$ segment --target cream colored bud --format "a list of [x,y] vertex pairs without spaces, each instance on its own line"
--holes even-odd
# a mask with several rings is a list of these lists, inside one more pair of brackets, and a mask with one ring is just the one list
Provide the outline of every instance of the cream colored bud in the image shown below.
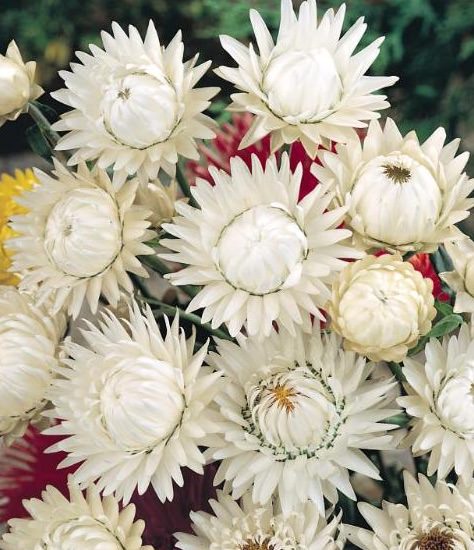
[[9,45],[7,50],[5,56],[0,54],[0,126],[4,124],[7,120],[15,120],[22,113],[26,112],[28,107],[28,102],[36,99],[43,94],[43,90],[34,81],[36,63],[32,61],[25,63],[14,40]]
[[420,337],[426,334],[431,328],[431,322],[436,314],[432,292],[432,282],[417,272],[409,262],[404,262],[400,255],[385,255],[380,257],[368,256],[347,266],[342,272],[333,286],[332,298],[327,308],[331,318],[331,328],[344,337],[344,347],[366,356],[374,361],[401,361],[411,347],[415,346]]

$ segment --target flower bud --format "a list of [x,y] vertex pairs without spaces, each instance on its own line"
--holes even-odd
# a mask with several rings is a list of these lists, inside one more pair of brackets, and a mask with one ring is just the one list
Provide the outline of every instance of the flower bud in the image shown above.
[[178,199],[178,186],[175,180],[168,185],[162,184],[158,179],[153,182],[150,182],[146,185],[140,185],[137,190],[136,203],[146,208],[152,212],[150,219],[152,227],[156,229],[160,227],[162,223],[171,221],[175,213],[175,203]]
[[16,120],[20,114],[27,111],[29,101],[37,99],[43,92],[42,88],[37,85],[34,81],[36,63],[32,61],[24,63],[21,54],[14,40],[9,45],[5,56],[0,55],[0,126],[4,124],[7,120]]
[[432,292],[432,281],[424,278],[409,262],[404,262],[399,255],[385,255],[380,257],[370,256],[348,265],[341,273],[333,288],[332,298],[329,304],[328,310],[331,317],[331,328],[345,338],[344,347],[365,356],[374,361],[401,361],[406,355],[409,349],[415,345],[420,337],[426,334],[431,328],[431,322],[436,314]]
[[[342,90],[342,83],[334,60],[326,48],[315,48],[307,51],[293,50],[286,51],[271,61],[265,74],[263,88],[268,97],[268,104],[271,110],[278,116],[287,120],[303,122],[322,116],[339,100]],[[294,87],[297,81],[298,86]]]

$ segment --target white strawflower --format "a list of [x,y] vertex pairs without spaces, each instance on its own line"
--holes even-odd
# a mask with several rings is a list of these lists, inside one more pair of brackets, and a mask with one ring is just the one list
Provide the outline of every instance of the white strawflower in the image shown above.
[[178,185],[175,179],[168,185],[162,184],[158,179],[145,185],[140,185],[137,190],[137,194],[136,203],[146,208],[152,212],[149,219],[153,228],[159,229],[162,223],[171,221],[176,212],[175,207],[175,203],[178,198]]
[[399,78],[365,76],[366,72],[378,55],[383,38],[379,38],[355,55],[353,54],[367,27],[361,18],[340,38],[346,9],[343,4],[335,14],[333,9],[327,10],[318,25],[316,0],[309,0],[301,3],[298,17],[294,14],[291,0],[281,0],[281,22],[276,44],[258,12],[251,9],[250,17],[259,53],[255,53],[252,43],[248,48],[229,36],[221,36],[221,44],[238,64],[237,68],[221,67],[216,71],[220,76],[234,84],[240,92],[232,95],[233,102],[230,109],[241,111],[249,111],[256,115],[254,122],[240,146],[245,147],[259,140],[268,133],[272,133],[272,150],[276,151],[283,144],[299,140],[313,159],[320,143],[327,145],[329,141],[344,142],[355,135],[354,128],[361,128],[367,125],[362,121],[380,117],[376,112],[389,106],[385,95],[372,95],[380,89],[394,84]]
[[9,444],[16,438],[23,435],[29,423],[41,424],[41,412],[48,403],[46,395],[55,374],[54,370],[58,364],[59,347],[65,328],[65,317],[61,312],[51,317],[45,308],[36,306],[28,295],[19,292],[16,288],[0,286],[0,438]]
[[467,238],[454,242],[449,242],[444,245],[449,255],[454,267],[454,271],[439,273],[440,277],[456,292],[455,297],[454,312],[459,313],[464,312],[474,314],[474,244],[472,240]]
[[418,483],[409,473],[404,472],[405,491],[408,502],[407,506],[384,501],[381,509],[366,503],[359,503],[359,510],[373,531],[353,526],[343,525],[349,540],[363,550],[474,550],[474,507],[458,488],[439,480],[434,487],[425,476],[419,475]]
[[130,313],[129,323],[122,323],[112,314],[105,315],[98,328],[92,326],[84,334],[89,348],[71,343],[66,347],[71,357],[59,371],[64,379],[57,379],[52,390],[53,413],[62,423],[49,429],[48,433],[70,436],[51,447],[50,451],[62,450],[70,454],[63,465],[83,462],[73,476],[82,488],[97,480],[98,489],[108,495],[113,492],[127,503],[135,489],[142,495],[151,483],[161,501],[173,498],[173,481],[182,487],[183,481],[181,467],[187,467],[199,473],[203,471],[204,458],[198,447],[203,436],[217,429],[214,422],[215,414],[210,404],[219,387],[219,374],[202,365],[208,348],[206,344],[193,356],[194,336],[186,340],[177,315],[170,327],[166,318],[166,333],[163,338],[149,307],[142,315],[136,303]]
[[201,113],[210,105],[210,99],[217,93],[218,88],[193,88],[209,67],[210,62],[195,66],[197,56],[184,64],[183,59],[184,46],[179,31],[166,48],[161,46],[154,24],[150,21],[146,35],[143,41],[135,27],[129,26],[129,35],[116,23],[112,24],[113,36],[102,31],[103,50],[90,44],[92,55],[81,52],[77,53],[80,63],[71,64],[71,72],[61,70],[60,75],[65,81],[66,88],[51,94],[54,98],[73,108],[52,127],[69,132],[59,142],[57,149],[62,150],[78,149],[68,163],[76,165],[79,161],[96,159],[102,169],[112,166],[114,170],[114,183],[121,185],[129,175],[136,173],[145,182],[156,178],[161,167],[172,175],[179,155],[195,159],[199,159],[195,138],[213,138],[212,120]]
[[411,347],[415,346],[421,336],[425,335],[431,328],[431,321],[436,315],[432,290],[432,280],[423,278],[410,262],[404,262],[400,256],[387,254],[378,257],[370,256],[348,265],[342,272],[332,288],[332,297],[327,307],[331,320],[331,328],[344,337],[344,347],[366,356],[374,361],[401,361]]
[[175,285],[192,284],[205,286],[187,307],[189,312],[203,307],[202,322],[211,321],[214,328],[226,322],[231,335],[235,335],[244,327],[249,335],[269,335],[274,320],[294,333],[294,325],[310,325],[310,314],[323,318],[318,308],[323,306],[330,294],[328,285],[345,263],[341,258],[358,257],[359,252],[339,242],[351,235],[349,231],[337,228],[344,214],[344,209],[326,210],[333,197],[326,186],[318,186],[298,204],[298,198],[302,172],[300,164],[293,174],[290,169],[288,156],[284,153],[279,169],[273,157],[262,167],[257,157],[253,155],[251,171],[238,157],[231,158],[231,175],[210,167],[215,186],[199,178],[192,192],[201,209],[180,202],[175,205],[180,216],[162,227],[178,239],[163,239],[160,243],[176,253],[161,255],[166,259],[188,265],[183,269],[168,276]]
[[37,295],[40,302],[53,298],[56,312],[64,305],[74,317],[78,315],[83,302],[87,300],[93,312],[96,311],[100,295],[104,295],[112,306],[116,306],[121,297],[120,288],[131,294],[133,287],[127,271],[147,278],[147,272],[135,256],[153,254],[153,249],[143,243],[156,235],[153,231],[147,230],[149,211],[133,204],[138,183],[133,181],[119,191],[115,191],[106,173],[97,169],[90,173],[85,164],[79,166],[77,173],[72,173],[56,162],[54,177],[39,170],[35,172],[40,184],[18,200],[30,211],[26,214],[12,217],[12,226],[21,236],[10,241],[16,252],[12,264],[12,271],[25,273],[20,288],[29,289],[39,287]]
[[360,449],[393,449],[396,444],[394,437],[386,432],[396,426],[379,422],[397,413],[397,409],[386,408],[392,401],[394,384],[391,379],[369,380],[374,367],[362,357],[342,349],[340,338],[334,334],[321,335],[315,326],[313,334],[294,337],[283,331],[273,333],[265,340],[240,338],[240,346],[225,340],[218,343],[218,353],[211,354],[210,363],[225,374],[223,388],[216,398],[222,419],[219,434],[208,437],[208,457],[222,461],[216,476],[215,484],[227,479],[232,489],[232,497],[238,499],[249,489],[255,504],[265,505],[274,493],[278,494],[284,515],[290,514],[298,504],[310,500],[315,504],[321,515],[325,514],[324,497],[334,504],[338,501],[337,489],[352,499],[357,498],[349,482],[349,469],[379,480],[378,470]]
[[399,403],[413,419],[407,441],[411,446],[415,457],[430,452],[427,475],[432,476],[436,471],[438,478],[445,478],[454,467],[456,473],[465,480],[472,479],[474,471],[474,343],[470,334],[469,325],[465,324],[460,329],[458,336],[445,337],[442,343],[433,337],[425,347],[425,360],[405,359],[403,371],[406,377],[408,396],[399,398]]
[[465,237],[454,224],[469,216],[469,210],[474,204],[474,199],[468,198],[474,187],[474,179],[470,179],[463,171],[470,155],[466,152],[455,157],[459,144],[459,138],[445,145],[446,134],[444,128],[439,128],[421,145],[414,130],[403,137],[392,120],[388,118],[383,129],[378,121],[372,121],[363,145],[359,139],[337,146],[337,153],[322,152],[323,167],[313,164],[312,171],[321,182],[333,182],[336,190],[336,206],[346,205],[348,210],[345,222],[353,232],[355,244],[362,249],[382,248],[392,251],[418,251],[433,252],[442,242]]
[[3,535],[0,545],[1,550],[145,550],[153,550],[152,546],[142,546],[142,535],[145,525],[142,519],[134,521],[136,507],[132,504],[120,510],[117,500],[112,496],[101,498],[97,488],[92,484],[84,495],[69,477],[69,499],[65,498],[56,488],[50,485],[43,491],[41,500],[33,499],[22,501],[31,518],[25,519],[13,519],[8,522],[11,531]]
[[16,120],[23,113],[27,112],[28,108],[28,103],[40,97],[43,93],[43,89],[35,83],[36,62],[32,61],[25,63],[17,46],[15,41],[11,41],[8,46],[5,56],[0,54],[0,127],[8,120]]
[[280,504],[269,501],[265,506],[255,506],[249,493],[244,494],[240,505],[230,496],[218,491],[216,500],[209,501],[214,514],[191,512],[190,516],[193,522],[192,528],[196,534],[178,533],[174,535],[178,540],[175,547],[184,550],[268,550],[272,549],[279,550],[335,550],[342,549],[344,545],[343,537],[338,532],[340,517],[334,517],[329,523],[320,515],[317,506],[310,502],[297,505],[286,518],[282,513]]

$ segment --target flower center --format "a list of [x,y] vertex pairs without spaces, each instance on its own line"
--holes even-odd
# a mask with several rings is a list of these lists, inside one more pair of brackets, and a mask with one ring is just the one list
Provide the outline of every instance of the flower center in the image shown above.
[[287,367],[275,364],[268,367],[273,373],[262,379],[256,374],[246,389],[248,413],[244,412],[244,417],[248,418],[262,444],[266,445],[283,452],[293,452],[297,453],[302,449],[310,448],[314,449],[324,444],[325,439],[338,420],[338,412],[330,394],[324,387],[319,379],[308,368],[294,367]]
[[354,181],[351,194],[350,215],[354,220],[358,220],[356,230],[377,241],[395,246],[429,241],[436,229],[442,204],[442,195],[436,179],[428,166],[405,154],[394,153],[390,155],[377,157],[362,165]]
[[384,173],[387,177],[396,183],[402,184],[407,182],[410,180],[411,174],[410,170],[400,165],[392,164],[383,165]]
[[[100,396],[100,409],[103,425],[111,439],[122,449],[132,452],[149,450],[172,435],[181,420],[185,405],[183,394],[173,366],[165,362],[145,357],[139,357],[118,364],[110,370],[104,380]],[[117,356],[104,360],[117,364]]]
[[441,530],[439,528],[435,528],[427,533],[420,536],[417,542],[416,550],[452,550],[454,547],[454,539],[452,534]]
[[293,388],[289,388],[284,386],[277,385],[276,387],[270,390],[270,393],[274,395],[275,402],[280,408],[285,409],[287,413],[294,411],[296,405],[292,402],[291,398],[296,396],[297,394]]
[[183,108],[178,102],[175,90],[165,78],[144,73],[132,73],[113,82],[107,89],[102,99],[101,108],[105,129],[119,142],[130,147],[138,149],[144,149],[167,140],[181,117]]
[[265,539],[262,541],[258,542],[253,539],[248,539],[240,548],[240,550],[271,550],[271,546],[269,544],[269,539]]
[[298,282],[301,274],[302,263],[306,256],[308,247],[306,236],[293,218],[285,211],[277,207],[260,205],[251,208],[235,217],[221,232],[214,251],[216,264],[226,280],[235,288],[257,295],[262,295],[278,291],[284,286],[292,286]]
[[122,226],[116,204],[110,195],[101,189],[77,189],[70,192],[54,206],[49,215],[46,224],[44,238],[44,245],[46,253],[53,264],[66,274],[81,278],[94,276],[103,272],[116,258],[122,248]]
[[268,106],[273,113],[291,124],[316,121],[327,116],[339,99],[342,93],[342,84],[334,58],[326,48],[316,48],[308,50],[297,50],[285,52],[273,58],[266,71],[263,80],[263,91],[268,99]]

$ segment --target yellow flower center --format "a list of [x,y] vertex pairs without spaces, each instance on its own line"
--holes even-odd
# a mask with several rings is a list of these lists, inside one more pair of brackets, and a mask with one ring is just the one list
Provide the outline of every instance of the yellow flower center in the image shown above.
[[287,413],[291,412],[295,409],[295,405],[290,398],[297,396],[297,392],[293,388],[289,388],[283,385],[278,385],[268,391],[273,395],[274,401],[280,408],[285,409]]

